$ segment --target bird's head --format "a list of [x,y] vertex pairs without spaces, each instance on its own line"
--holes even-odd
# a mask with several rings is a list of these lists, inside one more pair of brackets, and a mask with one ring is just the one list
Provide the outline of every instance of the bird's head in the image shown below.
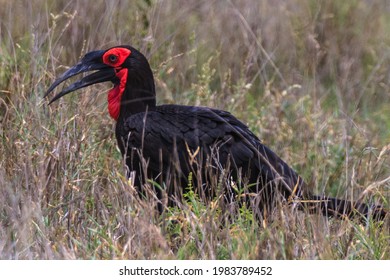
[[153,75],[148,62],[142,53],[130,46],[119,46],[104,50],[91,51],[84,56],[79,63],[69,69],[58,78],[54,82],[46,92],[45,97],[49,95],[56,87],[66,80],[76,75],[90,71],[95,71],[70,85],[52,98],[49,104],[57,100],[67,94],[84,87],[103,82],[112,82],[115,86],[108,92],[108,109],[111,116],[117,121],[121,113],[131,114],[147,110],[145,109],[155,107],[155,92]]

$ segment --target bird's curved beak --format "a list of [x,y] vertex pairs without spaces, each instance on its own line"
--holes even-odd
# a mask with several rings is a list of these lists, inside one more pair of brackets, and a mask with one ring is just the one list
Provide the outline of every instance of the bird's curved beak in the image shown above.
[[110,81],[114,82],[117,78],[115,74],[115,69],[104,64],[102,60],[102,56],[105,51],[94,51],[85,55],[81,61],[76,65],[69,69],[58,78],[54,82],[45,93],[44,98],[48,96],[57,86],[66,80],[74,76],[84,72],[97,70],[99,70],[91,74],[70,85],[55,96],[49,103],[50,104],[60,98],[69,93],[81,88],[89,86],[93,84],[105,82]]

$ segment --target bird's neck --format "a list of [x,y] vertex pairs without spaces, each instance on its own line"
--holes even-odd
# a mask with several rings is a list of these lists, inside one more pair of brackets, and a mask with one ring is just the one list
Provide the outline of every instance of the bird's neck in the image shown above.
[[121,82],[113,87],[108,94],[108,110],[112,118],[113,118],[117,121],[123,121],[132,115],[142,112],[151,111],[155,109],[156,105],[156,96],[154,82],[152,73],[145,73],[142,75],[139,73],[133,73],[125,69],[123,69],[116,74],[120,81]]
[[124,120],[134,114],[142,112],[150,111],[155,109],[156,105],[156,101],[154,80],[152,75],[148,75],[140,77],[129,73],[125,89],[121,97],[120,103],[120,107],[119,118]]

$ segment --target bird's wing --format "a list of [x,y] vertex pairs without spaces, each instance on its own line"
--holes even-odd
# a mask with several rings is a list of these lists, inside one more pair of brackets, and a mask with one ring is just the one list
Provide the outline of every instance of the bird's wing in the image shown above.
[[261,180],[263,184],[282,179],[286,188],[291,192],[298,179],[297,174],[271,150],[267,147],[250,131],[248,127],[228,112],[204,107],[167,105],[161,106],[155,111],[135,115],[127,119],[120,134],[123,139],[127,139],[127,147],[142,150],[143,157],[152,164],[160,163],[159,166],[149,166],[153,169],[161,169],[161,164],[170,165],[174,160],[178,160],[184,173],[189,171],[183,163],[189,164],[191,157],[200,156],[204,162],[209,155],[216,156],[211,162],[219,161],[220,166],[225,167],[228,161],[237,169],[241,168],[243,173],[249,172],[252,179]]

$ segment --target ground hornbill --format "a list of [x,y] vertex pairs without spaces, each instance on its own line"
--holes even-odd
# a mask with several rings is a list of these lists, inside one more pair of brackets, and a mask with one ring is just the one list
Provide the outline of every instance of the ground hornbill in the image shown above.
[[[118,46],[105,50],[92,51],[86,54],[79,63],[62,74],[49,88],[45,97],[64,81],[73,76],[88,71],[95,71],[64,89],[53,98],[50,103],[75,90],[101,82],[112,82],[114,86],[108,93],[108,111],[112,118],[116,120],[116,136],[118,144],[134,182],[141,194],[148,177],[155,182],[157,195],[160,199],[164,195],[170,201],[181,199],[181,195],[191,186],[202,198],[209,199],[218,195],[228,202],[236,201],[238,197],[250,198],[252,205],[260,214],[273,209],[276,201],[284,201],[312,211],[317,211],[329,216],[366,217],[370,215],[377,219],[383,219],[387,212],[378,206],[370,207],[366,204],[311,194],[301,177],[251,132],[248,127],[228,112],[204,107],[173,105],[156,106],[156,97],[153,73],[145,56],[131,46]],[[160,202],[160,212],[163,206]]]

